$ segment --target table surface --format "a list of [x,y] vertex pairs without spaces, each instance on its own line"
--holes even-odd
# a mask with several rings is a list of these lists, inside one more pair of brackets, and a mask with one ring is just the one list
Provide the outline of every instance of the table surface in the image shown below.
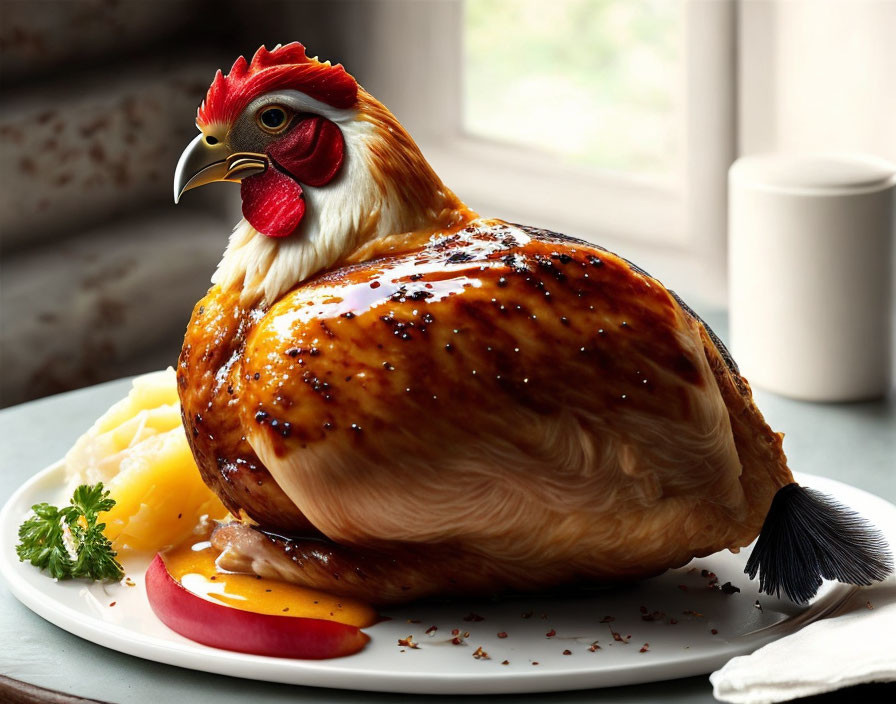
[[[0,675],[75,695],[112,702],[184,701],[194,703],[293,702],[331,701],[412,702],[425,697],[321,689],[259,682],[197,672],[138,659],[84,641],[48,623],[21,605],[0,579],[0,633],[6,634],[0,643]],[[896,396],[873,402],[846,404],[816,404],[797,402],[756,390],[757,402],[772,428],[786,433],[784,444],[792,469],[837,479],[896,502]],[[0,411],[0,506],[30,476],[63,456],[80,434],[115,401],[125,396],[131,381],[124,379],[27,403]],[[512,697],[533,702],[601,702],[633,704],[658,701],[694,704],[714,701],[707,677],[692,678],[608,689]],[[494,697],[440,697],[440,703],[456,699],[466,702],[491,701]]]

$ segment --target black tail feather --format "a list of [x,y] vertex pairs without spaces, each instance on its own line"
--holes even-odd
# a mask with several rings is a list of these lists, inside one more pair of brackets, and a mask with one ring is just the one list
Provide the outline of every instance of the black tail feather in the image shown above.
[[751,579],[760,574],[760,591],[778,596],[783,592],[792,602],[805,603],[816,594],[824,578],[857,585],[868,585],[886,578],[893,570],[893,558],[886,540],[878,529],[853,511],[820,492],[793,483],[782,487],[775,495],[745,570]]

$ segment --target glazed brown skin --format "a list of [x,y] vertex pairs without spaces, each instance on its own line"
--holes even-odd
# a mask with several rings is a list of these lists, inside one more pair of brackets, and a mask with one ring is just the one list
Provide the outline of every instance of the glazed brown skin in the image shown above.
[[237,517],[243,512],[249,516],[262,518],[264,524],[274,529],[289,530],[311,529],[301,514],[278,487],[245,439],[238,416],[228,405],[231,401],[238,402],[234,384],[228,377],[216,377],[220,371],[236,361],[243,348],[246,334],[252,324],[251,312],[238,306],[238,294],[207,296],[194,310],[179,361],[177,378],[182,407],[183,422],[193,454],[205,483],[215,490],[227,508]]
[[197,305],[188,328],[178,372],[185,427],[203,477],[235,515],[241,511],[270,532],[326,537],[338,543],[322,551],[321,543],[298,540],[285,553],[283,541],[235,535],[266,554],[252,565],[234,551],[234,565],[382,603],[444,593],[475,593],[644,577],[721,549],[745,546],[756,537],[776,489],[792,481],[778,436],[764,422],[743,379],[724,358],[704,327],[660,284],[613,254],[562,236],[490,220],[438,236],[414,235],[377,244],[367,260],[323,273],[291,290],[268,310],[241,308],[238,293],[213,288]]

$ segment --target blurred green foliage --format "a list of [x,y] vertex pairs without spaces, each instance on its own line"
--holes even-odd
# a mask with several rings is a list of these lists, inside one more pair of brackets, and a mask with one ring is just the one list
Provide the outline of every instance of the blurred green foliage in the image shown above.
[[464,128],[468,133],[525,148],[553,153],[565,160],[611,170],[662,177],[673,175],[678,159],[678,124],[684,91],[680,68],[683,45],[682,10],[680,0],[466,0],[464,27]]

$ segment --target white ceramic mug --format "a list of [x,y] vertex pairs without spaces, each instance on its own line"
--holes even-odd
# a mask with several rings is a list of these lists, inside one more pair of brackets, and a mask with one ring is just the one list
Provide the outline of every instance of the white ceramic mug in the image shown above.
[[896,166],[879,158],[850,154],[766,154],[740,158],[729,170],[729,302],[732,351],[745,377],[756,386],[794,398],[816,401],[848,401],[880,397],[889,391],[892,377],[893,239],[896,220]]

